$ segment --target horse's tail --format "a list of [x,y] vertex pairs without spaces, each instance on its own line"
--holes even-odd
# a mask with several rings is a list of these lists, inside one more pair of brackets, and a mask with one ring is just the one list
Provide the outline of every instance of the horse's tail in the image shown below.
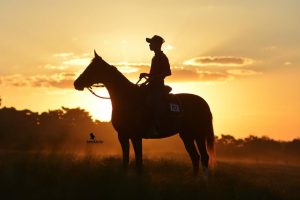
[[209,165],[214,168],[216,159],[215,150],[215,139],[213,127],[212,116],[211,119],[208,121],[206,135],[206,148],[208,152],[210,158],[209,161]]

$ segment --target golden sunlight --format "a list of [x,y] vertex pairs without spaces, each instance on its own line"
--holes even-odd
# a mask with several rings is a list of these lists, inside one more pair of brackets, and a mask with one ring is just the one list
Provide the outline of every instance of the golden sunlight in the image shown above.
[[90,112],[93,118],[99,120],[103,122],[107,122],[111,120],[111,114],[112,110],[111,101],[107,100],[102,100],[100,100],[104,102],[99,103],[98,101],[97,104],[91,106],[94,108],[90,111]]
[[[88,99],[84,101],[84,103],[83,107],[91,114],[94,119],[99,120],[105,122],[107,122],[111,120],[111,116],[112,108],[111,101],[108,99],[101,99],[96,97],[91,94],[88,94]],[[109,97],[109,94],[107,90],[105,89],[97,89],[99,90],[94,90],[96,94],[101,96],[104,97]]]

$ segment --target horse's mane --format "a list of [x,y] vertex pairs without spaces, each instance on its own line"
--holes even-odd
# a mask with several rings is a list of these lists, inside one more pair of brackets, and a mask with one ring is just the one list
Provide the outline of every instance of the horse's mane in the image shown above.
[[127,86],[126,85],[133,87],[136,87],[137,85],[133,83],[125,76],[120,72],[116,66],[112,65],[111,65],[104,60],[102,58],[102,62],[104,62],[107,67],[111,70],[113,75],[117,80],[121,82],[123,86]]

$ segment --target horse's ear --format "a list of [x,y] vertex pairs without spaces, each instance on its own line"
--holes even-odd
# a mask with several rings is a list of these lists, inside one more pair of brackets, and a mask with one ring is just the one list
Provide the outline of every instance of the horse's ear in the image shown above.
[[101,58],[97,53],[95,49],[94,51],[94,57],[97,58]]

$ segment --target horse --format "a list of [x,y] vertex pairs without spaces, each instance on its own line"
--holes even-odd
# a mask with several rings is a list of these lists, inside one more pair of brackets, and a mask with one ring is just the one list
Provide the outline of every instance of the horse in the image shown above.
[[214,153],[214,134],[212,120],[212,115],[209,106],[205,100],[199,96],[192,94],[185,93],[175,94],[166,94],[175,96],[179,101],[183,112],[175,120],[167,117],[163,120],[162,124],[168,127],[168,124],[172,124],[173,128],[162,130],[160,136],[150,136],[145,134],[147,121],[144,99],[145,94],[139,86],[129,81],[116,67],[109,64],[105,61],[94,51],[94,57],[84,71],[74,82],[75,89],[81,91],[85,88],[89,89],[96,84],[101,84],[108,90],[112,105],[112,113],[111,122],[118,135],[118,139],[122,148],[122,154],[123,168],[127,171],[129,163],[129,153],[130,141],[132,143],[135,155],[135,167],[140,173],[143,168],[142,139],[155,138],[163,138],[178,134],[182,140],[192,162],[193,172],[195,175],[199,173],[200,158],[204,173],[208,173],[209,159],[213,157]]

